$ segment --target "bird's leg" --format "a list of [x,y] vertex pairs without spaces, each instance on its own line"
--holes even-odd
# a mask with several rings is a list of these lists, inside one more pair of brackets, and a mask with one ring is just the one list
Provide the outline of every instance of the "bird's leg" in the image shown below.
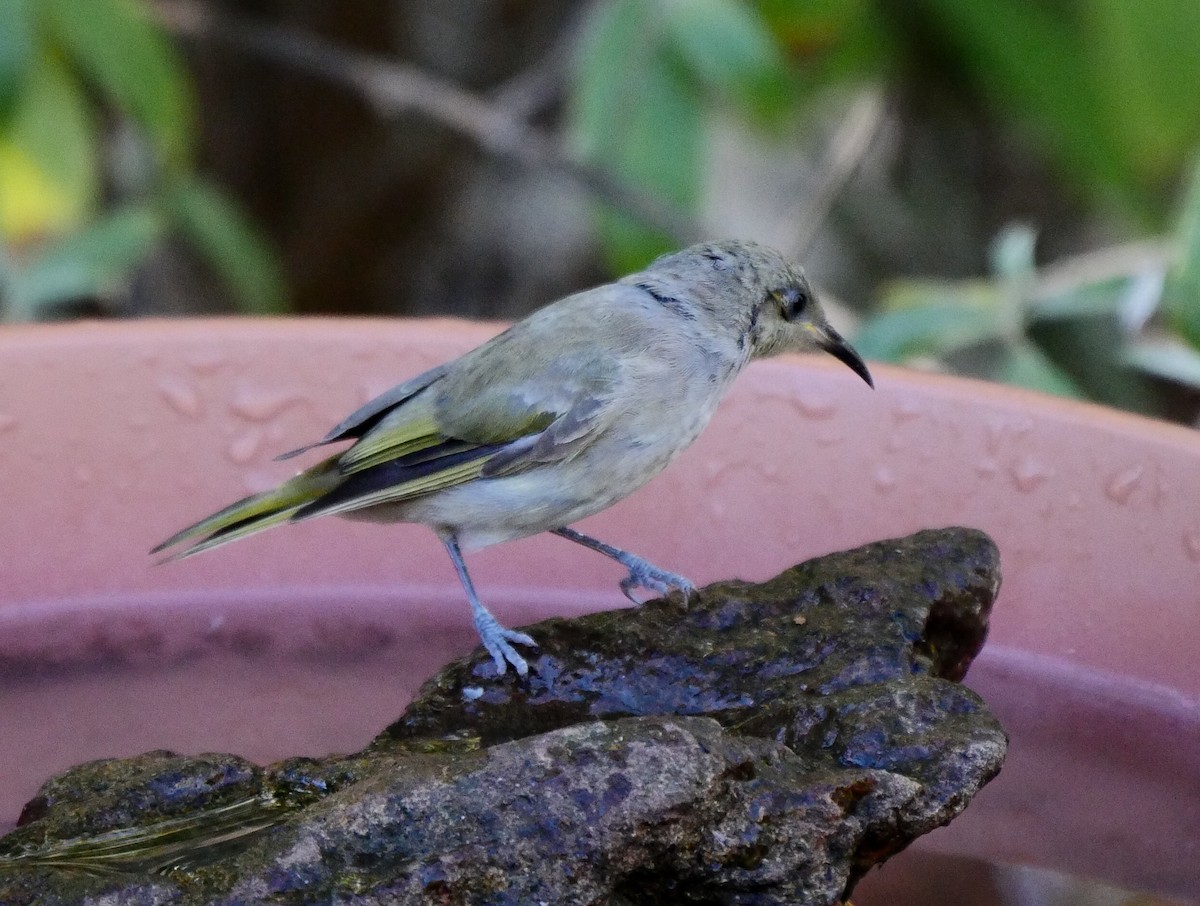
[[466,593],[473,612],[474,623],[483,645],[495,661],[498,676],[506,671],[506,663],[511,663],[519,675],[524,676],[529,672],[527,663],[509,642],[537,647],[535,641],[526,634],[504,628],[478,598],[464,560],[456,536],[450,535],[442,539]]
[[629,570],[629,575],[620,582],[620,587],[627,598],[636,604],[644,603],[633,595],[633,589],[640,587],[664,595],[675,587],[682,592],[686,602],[696,591],[695,586],[683,576],[661,569],[642,558],[567,527],[550,530],[555,534],[598,552],[618,562]]

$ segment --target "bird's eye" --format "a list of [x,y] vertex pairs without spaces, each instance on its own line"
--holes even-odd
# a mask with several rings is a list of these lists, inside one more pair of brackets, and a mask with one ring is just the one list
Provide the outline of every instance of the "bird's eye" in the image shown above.
[[778,293],[784,319],[790,321],[794,320],[803,314],[809,302],[809,294],[804,289],[794,286],[789,286]]

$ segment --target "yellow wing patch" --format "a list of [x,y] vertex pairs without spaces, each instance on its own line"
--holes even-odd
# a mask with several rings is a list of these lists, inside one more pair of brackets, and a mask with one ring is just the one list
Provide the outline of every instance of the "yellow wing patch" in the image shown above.
[[286,521],[297,510],[335,488],[342,479],[338,471],[336,457],[330,457],[295,476],[274,489],[244,498],[184,529],[154,547],[150,553],[156,553],[183,542],[207,536],[204,540],[183,550],[168,559],[179,559],[242,537]]
[[[271,527],[285,523],[304,505],[297,504],[288,508],[266,513],[257,518],[252,518],[233,530],[215,529],[212,535],[164,559],[164,562],[182,559],[248,536]],[[169,545],[163,544],[151,551],[154,553]]]
[[358,472],[403,456],[436,446],[446,440],[438,431],[434,418],[430,415],[393,426],[382,426],[367,434],[343,454],[339,460],[339,466],[343,474]]

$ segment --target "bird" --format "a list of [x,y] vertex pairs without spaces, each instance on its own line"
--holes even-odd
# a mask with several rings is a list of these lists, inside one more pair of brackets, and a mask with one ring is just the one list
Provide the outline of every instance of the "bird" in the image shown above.
[[389,523],[421,523],[433,529],[444,545],[471,607],[474,626],[499,675],[510,665],[524,677],[529,664],[514,646],[538,647],[530,635],[504,627],[479,599],[462,552],[549,531],[617,561],[628,572],[619,587],[636,604],[638,587],[662,595],[678,589],[687,600],[696,590],[686,578],[572,528],[571,524],[605,509],[642,487],[699,436],[737,375],[752,360],[788,351],[825,351],[844,363],[872,388],[874,384],[864,360],[830,324],[803,270],[772,248],[745,239],[703,242],[657,258],[643,270],[550,303],[464,355],[407,380],[363,405],[318,440],[277,457],[286,460],[330,444],[350,443],[271,490],[250,495],[181,530],[153,548],[152,555],[176,548],[166,561],[187,557],[280,525],[327,515]]

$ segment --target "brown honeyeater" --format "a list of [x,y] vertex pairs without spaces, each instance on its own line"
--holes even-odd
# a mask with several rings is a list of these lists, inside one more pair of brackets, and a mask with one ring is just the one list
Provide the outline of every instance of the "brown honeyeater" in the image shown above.
[[481,640],[502,673],[507,661],[522,675],[529,668],[512,644],[535,646],[529,635],[504,628],[478,599],[460,551],[550,531],[618,560],[630,573],[620,584],[628,596],[636,586],[663,593],[675,587],[690,595],[694,587],[684,578],[569,528],[572,523],[605,509],[642,486],[698,437],[736,376],[750,360],[787,351],[825,350],[844,362],[869,385],[873,382],[862,359],[828,322],[802,270],[771,249],[749,241],[729,240],[699,244],[659,258],[643,271],[551,303],[470,352],[398,385],[358,409],[320,440],[280,457],[296,456],[318,446],[352,440],[350,446],[304,470],[274,489],[244,498],[162,542],[153,552],[187,542],[175,557],[192,555],[274,526],[329,514],[374,521],[423,523],[433,529],[444,543],[466,592]]

